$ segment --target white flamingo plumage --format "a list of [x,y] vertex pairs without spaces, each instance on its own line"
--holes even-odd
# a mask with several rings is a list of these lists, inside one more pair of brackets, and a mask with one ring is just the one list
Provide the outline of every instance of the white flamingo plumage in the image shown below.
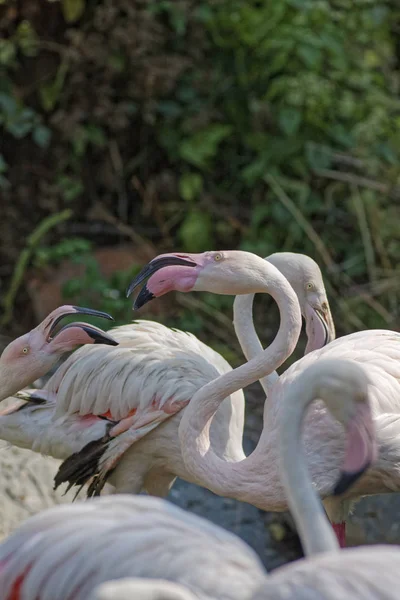
[[[67,459],[56,478],[57,485],[64,481],[80,485],[91,479],[89,495],[99,493],[110,470],[116,466],[110,481],[119,492],[138,493],[143,487],[150,493],[165,497],[177,476],[189,481],[193,481],[182,460],[178,437],[181,410],[200,387],[231,368],[223,358],[192,335],[149,321],[140,321],[109,331],[120,344],[114,349],[97,348],[94,352],[81,349],[64,363],[41,391],[23,392],[20,397],[27,400],[40,398],[46,403],[39,409],[28,404],[23,410],[0,419],[0,438],[58,458]],[[287,267],[291,285],[299,290],[299,297],[306,320],[309,346],[323,345],[335,335],[322,278],[317,264],[305,255],[277,254],[270,258],[279,261],[282,269]],[[239,461],[245,457],[242,447],[242,436],[244,417],[244,394],[239,390],[223,402],[211,427],[211,440],[216,453],[226,461]],[[311,279],[315,284],[314,306],[310,307],[310,298],[303,290],[304,282]],[[99,470],[102,476],[92,478]]]
[[313,481],[322,499],[343,545],[345,519],[352,501],[363,495],[400,491],[399,463],[400,457],[400,333],[377,330],[361,332],[343,337],[303,357],[284,372],[273,386],[264,410],[264,426],[260,440],[254,452],[241,462],[228,464],[214,455],[209,445],[208,428],[222,396],[263,377],[282,364],[297,342],[301,325],[300,311],[296,296],[277,269],[253,254],[237,251],[186,255],[179,254],[181,263],[176,265],[176,255],[163,255],[151,261],[131,284],[130,291],[147,277],[152,276],[136,298],[135,306],[139,307],[151,299],[174,289],[181,291],[208,291],[225,294],[270,293],[278,304],[281,316],[280,331],[269,348],[253,357],[249,362],[198,391],[183,416],[179,431],[184,460],[188,469],[201,485],[220,495],[232,497],[255,505],[264,510],[285,510],[287,504],[277,468],[277,423],[284,397],[306,367],[323,358],[345,358],[367,365],[372,377],[372,401],[380,451],[378,463],[346,494],[334,498],[331,493],[344,450],[343,435],[324,408],[316,405],[307,417],[305,441]]
[[[141,496],[121,495],[52,508],[31,518],[0,546],[0,585],[3,600],[84,600],[127,599],[126,592],[143,590],[144,598],[163,600],[215,599],[224,600],[341,600],[346,597],[355,600],[395,600],[398,596],[400,549],[386,546],[341,551],[307,472],[307,457],[299,438],[303,414],[311,402],[323,400],[345,429],[348,442],[343,465],[347,486],[367,468],[375,453],[375,441],[366,370],[353,362],[342,360],[322,360],[303,371],[285,396],[280,427],[280,458],[285,488],[308,557],[279,569],[268,577],[255,553],[237,537],[204,519],[188,513],[163,500]],[[128,577],[137,578],[133,582],[114,581]],[[354,430],[363,434],[354,440]],[[108,582],[102,589],[97,587]]]
[[[79,453],[90,442],[94,456],[105,447],[114,428],[121,427],[129,414],[137,416],[136,443],[118,464],[110,480],[118,492],[139,493],[143,488],[151,494],[166,496],[177,475],[191,482],[181,457],[177,432],[181,416],[181,408],[186,405],[197,389],[231,368],[225,359],[190,333],[170,329],[153,321],[139,321],[133,324],[115,328],[109,332],[118,343],[117,352],[106,352],[98,345],[96,353],[86,352],[81,348],[65,361],[48,382],[45,389],[20,392],[17,396],[27,400],[0,418],[0,438],[10,442],[59,459],[71,458],[55,481],[60,484],[70,465],[74,466],[74,453]],[[216,452],[226,460],[239,460],[243,457],[242,442],[244,415],[244,398],[241,390],[226,399],[218,412],[211,433]],[[87,465],[90,470],[91,455],[87,454]]]
[[111,316],[106,313],[87,308],[65,305],[54,310],[35,328],[9,343],[0,355],[0,402],[46,374],[54,367],[63,355],[75,349],[80,345],[96,344],[117,345],[117,342],[101,330],[85,323],[77,322],[64,326],[57,334],[56,327],[64,317],[80,314],[94,316],[111,320]]

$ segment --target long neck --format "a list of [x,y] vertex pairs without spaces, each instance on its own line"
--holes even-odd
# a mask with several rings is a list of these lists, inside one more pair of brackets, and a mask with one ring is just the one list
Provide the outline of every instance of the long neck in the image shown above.
[[301,432],[303,419],[307,406],[316,398],[321,396],[316,389],[320,374],[310,373],[306,371],[294,382],[283,400],[283,405],[281,415],[279,442],[279,455],[281,463],[281,476],[290,509],[297,526],[305,553],[310,555],[322,552],[339,550],[339,546],[335,535],[326,515],[322,504],[316,493],[307,467],[303,445],[301,441]]
[[21,385],[19,385],[18,378],[9,367],[4,365],[0,363],[0,402],[5,399],[11,396],[24,387],[24,383]]
[[[293,351],[297,343],[301,327],[301,315],[298,300],[291,286],[275,267],[265,261],[263,265],[256,289],[249,289],[249,292],[268,292],[278,304],[281,319],[278,333],[271,345],[247,363],[217,378],[203,387],[193,396],[182,417],[179,432],[183,457],[186,466],[199,483],[218,494],[231,496],[249,500],[249,479],[252,469],[258,470],[254,463],[255,457],[262,457],[261,440],[252,455],[239,463],[228,463],[217,457],[210,446],[209,428],[211,420],[224,399],[237,390],[245,387],[267,375],[283,363]],[[268,482],[262,482],[265,486]]]
[[[250,360],[259,354],[264,350],[259,339],[254,326],[252,309],[254,300],[254,294],[236,296],[233,306],[233,322],[235,331],[242,350],[247,360]],[[267,397],[270,393],[273,386],[279,378],[275,370],[260,380],[261,385]]]

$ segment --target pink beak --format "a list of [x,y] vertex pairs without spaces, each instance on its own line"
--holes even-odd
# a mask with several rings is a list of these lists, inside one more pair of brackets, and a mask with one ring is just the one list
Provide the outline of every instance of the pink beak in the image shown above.
[[[136,288],[147,279],[161,269],[164,269],[168,267],[189,267],[193,268],[199,265],[192,259],[190,255],[183,255],[179,256],[172,254],[166,254],[154,259],[144,267],[140,272],[131,282],[126,293],[128,298]],[[138,294],[133,306],[133,310],[139,309],[155,297],[155,296],[148,288],[146,284],[145,284]]]
[[50,313],[43,322],[34,329],[43,336],[46,342],[52,345],[52,347],[71,343],[74,341],[75,345],[91,343],[100,343],[110,345],[118,345],[118,343],[110,336],[97,327],[84,323],[72,323],[65,326],[57,333],[54,335],[56,327],[64,317],[77,314],[81,314],[93,316],[110,320],[114,319],[107,313],[84,307],[79,307],[70,305],[66,305],[56,309]]
[[305,352],[307,354],[312,351],[323,347],[335,339],[335,330],[332,317],[331,316],[329,307],[325,313],[319,310],[314,308],[309,304],[307,304],[305,309],[306,331],[308,341]]

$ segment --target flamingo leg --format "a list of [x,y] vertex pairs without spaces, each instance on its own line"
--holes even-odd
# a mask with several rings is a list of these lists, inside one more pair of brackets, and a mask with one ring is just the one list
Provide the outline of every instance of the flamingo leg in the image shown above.
[[338,540],[340,548],[345,548],[346,546],[346,524],[345,522],[341,522],[337,523],[333,522],[332,525]]

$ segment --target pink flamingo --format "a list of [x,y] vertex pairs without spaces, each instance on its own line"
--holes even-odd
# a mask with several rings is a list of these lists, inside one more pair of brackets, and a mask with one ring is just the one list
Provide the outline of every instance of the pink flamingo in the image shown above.
[[197,598],[215,600],[294,600],[314,598],[320,600],[341,600],[346,597],[355,600],[395,600],[398,596],[400,549],[384,546],[340,551],[336,538],[330,526],[307,469],[307,456],[300,438],[304,414],[311,404],[324,402],[337,426],[344,429],[346,444],[339,483],[344,489],[357,481],[376,456],[376,442],[369,396],[370,388],[366,369],[351,361],[334,359],[319,361],[304,369],[290,388],[283,401],[278,440],[283,484],[308,557],[278,569],[269,577],[256,554],[241,539],[204,519],[183,511],[164,500],[149,497],[120,495],[95,499],[90,502],[54,507],[30,518],[0,546],[0,587],[3,600],[87,600],[127,600],[133,598],[160,600],[193,600]]
[[[133,324],[113,329],[111,333],[119,343],[118,348],[82,348],[58,370],[44,389],[18,394],[25,400],[40,398],[43,402],[40,409],[33,404],[25,409],[23,414],[15,412],[0,420],[0,438],[58,458],[67,459],[56,476],[56,486],[65,481],[79,486],[90,481],[89,495],[98,494],[111,469],[102,470],[99,477],[98,463],[107,451],[114,468],[110,481],[119,492],[139,493],[143,487],[152,494],[166,497],[177,475],[188,481],[193,481],[185,466],[179,446],[178,431],[182,410],[196,391],[208,382],[231,369],[223,358],[192,335],[149,321],[139,321]],[[335,336],[322,277],[318,265],[306,255],[276,254],[268,259],[275,260],[279,267],[286,270],[294,289],[298,290],[300,303],[305,316],[309,346],[319,347]],[[222,403],[213,421],[210,432],[212,445],[218,455],[229,461],[238,461],[245,458],[242,446],[244,414],[244,395],[239,389]],[[311,281],[315,287],[312,298],[304,283]]]
[[44,375],[57,363],[62,355],[73,350],[78,346],[84,344],[98,344],[117,345],[117,342],[101,330],[85,323],[76,322],[65,326],[57,333],[54,332],[61,319],[69,315],[84,314],[112,320],[111,316],[106,313],[86,308],[66,305],[56,309],[47,316],[36,328],[11,342],[3,351],[0,357],[0,401],[14,394]]
[[287,506],[277,467],[277,423],[283,399],[302,371],[309,365],[323,358],[346,358],[367,364],[372,377],[373,387],[372,398],[380,450],[379,462],[348,493],[332,495],[333,484],[344,449],[343,435],[324,408],[316,406],[308,417],[305,433],[305,441],[313,480],[336,531],[341,544],[345,544],[345,520],[352,504],[363,495],[400,491],[398,468],[400,453],[398,446],[400,419],[400,334],[390,331],[373,330],[360,332],[336,340],[319,350],[310,353],[292,365],[273,386],[264,413],[264,428],[257,447],[251,455],[238,463],[227,463],[214,454],[209,443],[208,430],[222,395],[249,384],[279,367],[293,350],[299,335],[301,319],[298,301],[287,281],[271,264],[250,253],[235,251],[163,255],[152,260],[132,282],[129,292],[150,276],[148,283],[142,289],[135,302],[136,309],[153,298],[173,290],[184,291],[207,291],[223,294],[240,294],[266,292],[273,296],[280,309],[281,323],[277,336],[268,349],[255,356],[245,365],[219,378],[196,393],[182,418],[179,431],[183,456],[187,468],[198,483],[218,494],[235,498],[251,503],[264,510],[284,511]]

